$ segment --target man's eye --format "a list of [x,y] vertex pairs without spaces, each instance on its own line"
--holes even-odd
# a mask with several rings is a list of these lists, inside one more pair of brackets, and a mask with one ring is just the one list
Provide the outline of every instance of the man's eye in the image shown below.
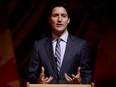
[[55,17],[59,16],[56,14],[51,15],[54,17]]
[[62,17],[67,17],[67,15],[63,14]]

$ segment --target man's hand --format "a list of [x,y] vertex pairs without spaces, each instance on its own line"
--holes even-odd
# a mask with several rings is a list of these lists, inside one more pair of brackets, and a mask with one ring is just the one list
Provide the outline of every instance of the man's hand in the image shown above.
[[64,74],[66,75],[64,75],[66,80],[70,83],[81,83],[81,81],[80,70],[80,66],[77,71],[77,75],[72,74],[73,79],[72,77],[71,79],[71,77],[67,75],[67,73]]
[[53,78],[52,76],[48,77],[45,78],[45,75],[44,70],[45,72],[44,67],[42,67],[42,73],[41,71],[40,75],[38,79],[38,83],[41,84],[46,84],[50,82]]

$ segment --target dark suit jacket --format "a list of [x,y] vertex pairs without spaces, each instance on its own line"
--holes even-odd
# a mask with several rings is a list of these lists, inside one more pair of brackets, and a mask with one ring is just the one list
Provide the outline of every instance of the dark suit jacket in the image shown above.
[[85,40],[79,39],[79,38],[69,34],[68,38],[65,52],[63,61],[59,75],[57,74],[56,61],[54,57],[52,43],[52,39],[47,37],[40,40],[35,41],[34,46],[33,52],[30,61],[28,69],[27,77],[29,82],[32,83],[36,83],[38,78],[41,71],[41,69],[42,65],[45,69],[45,75],[49,77],[50,76],[54,77],[53,78],[53,80],[49,83],[58,83],[62,84],[69,83],[65,80],[64,73],[67,73],[70,77],[72,73],[73,74],[77,75],[77,70],[80,65],[81,69],[81,76],[82,80],[81,83],[87,83],[85,84],[91,83],[92,73],[90,66],[89,54],[88,53],[87,45]]

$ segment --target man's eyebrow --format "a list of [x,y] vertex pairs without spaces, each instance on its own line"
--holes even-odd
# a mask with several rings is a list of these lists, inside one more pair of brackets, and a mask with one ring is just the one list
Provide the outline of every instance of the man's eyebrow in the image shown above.
[[67,13],[52,13],[55,14],[63,14],[67,15]]

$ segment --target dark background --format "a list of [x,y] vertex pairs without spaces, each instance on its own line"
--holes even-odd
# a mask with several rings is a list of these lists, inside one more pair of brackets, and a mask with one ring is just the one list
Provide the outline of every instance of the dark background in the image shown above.
[[[116,45],[115,47],[116,41],[116,3],[110,0],[65,0],[69,3],[71,11],[71,22],[69,26],[69,32],[83,39],[87,40],[88,45],[89,49],[93,72],[93,82],[95,83],[96,87],[103,87],[101,86],[111,87],[116,86],[116,57]],[[0,31],[3,31],[2,27],[8,27],[10,30],[12,35],[13,45],[15,50],[16,60],[17,69],[20,80],[21,87],[25,87],[26,79],[25,74],[26,70],[32,50],[34,40],[36,39],[40,39],[41,37],[45,35],[45,33],[49,31],[49,27],[47,23],[47,13],[48,3],[52,2],[50,0],[0,0]],[[58,0],[53,0],[56,1]]]

